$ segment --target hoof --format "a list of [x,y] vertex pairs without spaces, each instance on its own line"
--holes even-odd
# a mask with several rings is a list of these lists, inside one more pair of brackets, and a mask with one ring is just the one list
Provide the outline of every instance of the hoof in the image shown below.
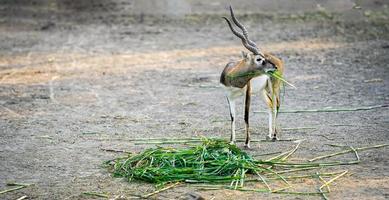
[[229,141],[231,142],[228,144],[233,145],[236,143],[234,141]]
[[268,141],[272,141],[273,142],[279,140],[279,138],[275,136],[271,137],[270,136],[266,136],[266,140]]
[[244,147],[246,149],[251,149],[250,144],[245,144]]

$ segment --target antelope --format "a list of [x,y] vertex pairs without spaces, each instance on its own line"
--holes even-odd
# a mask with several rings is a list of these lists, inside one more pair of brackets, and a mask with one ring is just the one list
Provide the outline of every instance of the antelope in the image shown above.
[[284,70],[283,63],[280,59],[268,53],[260,51],[255,42],[249,39],[247,30],[237,19],[234,14],[232,7],[229,7],[232,20],[236,26],[240,28],[243,32],[239,32],[234,29],[229,19],[225,17],[223,17],[234,35],[240,38],[244,47],[252,53],[246,53],[242,51],[242,59],[238,61],[230,62],[225,66],[220,78],[220,83],[224,86],[229,107],[231,122],[231,132],[230,143],[233,144],[236,142],[235,125],[235,100],[244,95],[245,95],[245,110],[244,114],[246,138],[245,143],[245,148],[250,148],[249,115],[252,91],[262,93],[263,99],[267,105],[269,116],[269,133],[266,139],[277,140],[276,118],[280,105],[280,87],[282,83],[280,80],[272,77],[268,74],[277,71],[282,75]]

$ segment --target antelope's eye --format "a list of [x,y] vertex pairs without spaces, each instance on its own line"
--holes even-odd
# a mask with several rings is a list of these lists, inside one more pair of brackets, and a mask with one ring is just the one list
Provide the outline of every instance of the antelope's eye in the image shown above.
[[263,65],[265,65],[267,63],[265,59],[261,58],[258,58],[257,61],[258,62],[262,64]]

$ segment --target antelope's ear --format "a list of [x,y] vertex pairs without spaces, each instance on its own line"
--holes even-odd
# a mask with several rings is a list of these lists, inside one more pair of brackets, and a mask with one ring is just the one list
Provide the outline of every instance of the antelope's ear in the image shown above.
[[249,58],[249,54],[243,51],[241,51],[242,57],[244,59],[248,59]]

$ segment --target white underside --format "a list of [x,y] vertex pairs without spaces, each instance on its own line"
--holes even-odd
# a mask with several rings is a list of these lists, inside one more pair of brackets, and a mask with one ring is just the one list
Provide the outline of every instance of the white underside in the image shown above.
[[[261,93],[262,95],[262,92],[266,85],[270,77],[267,75],[262,75],[251,79],[251,84],[252,92],[255,93]],[[242,88],[232,87],[223,87],[225,88],[227,97],[231,100],[234,100],[244,95],[246,90],[246,86]]]
[[[232,87],[224,87],[226,92],[226,96],[227,96],[229,102],[230,112],[234,119],[231,124],[231,142],[235,142],[235,100],[240,97],[245,95],[246,90],[246,86],[242,88]],[[266,93],[265,88],[267,84],[271,84],[269,75],[262,75],[251,79],[251,89],[252,93],[256,93],[261,95],[265,95]],[[275,108],[269,108],[269,133],[268,137],[272,139],[272,135],[275,130]]]

